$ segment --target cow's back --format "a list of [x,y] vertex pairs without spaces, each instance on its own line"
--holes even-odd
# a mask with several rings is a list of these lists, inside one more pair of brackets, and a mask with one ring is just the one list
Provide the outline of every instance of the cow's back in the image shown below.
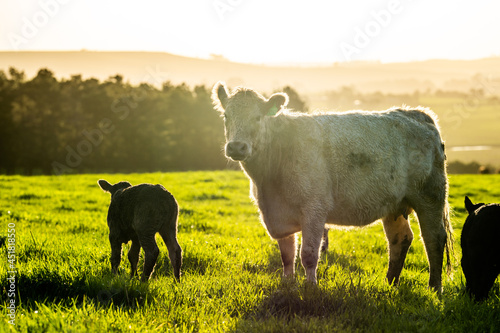
[[317,120],[321,125],[323,133],[324,157],[328,166],[328,175],[332,190],[332,200],[335,206],[331,214],[341,224],[365,224],[384,216],[405,209],[405,198],[414,188],[415,184],[423,184],[432,172],[435,164],[444,164],[444,153],[439,131],[431,116],[421,110],[405,110],[395,109],[383,112],[353,112],[319,115]]
[[384,172],[395,173],[418,172],[418,166],[427,170],[434,159],[445,160],[439,130],[430,116],[422,111],[416,110],[405,111],[397,109],[384,112],[352,112],[319,116],[318,120],[322,125],[324,143],[329,148],[325,157],[330,156],[329,164],[340,168],[346,176],[356,170],[370,173],[379,170]]

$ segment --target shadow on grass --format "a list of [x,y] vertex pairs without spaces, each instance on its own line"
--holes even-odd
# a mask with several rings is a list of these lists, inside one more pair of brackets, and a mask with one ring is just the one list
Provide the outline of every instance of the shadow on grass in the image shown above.
[[[51,270],[47,267],[36,268],[31,271],[19,272],[16,276],[16,284],[17,298],[28,308],[37,308],[36,303],[47,303],[80,304],[85,300],[91,300],[97,304],[105,306],[110,305],[135,309],[152,302],[156,299],[159,293],[154,287],[150,287],[150,283],[140,283],[140,276],[142,272],[144,258],[142,254],[138,267],[138,276],[130,277],[128,264],[123,261],[120,266],[118,275],[112,274],[109,267],[100,267],[96,269],[86,270],[66,271]],[[209,267],[214,264],[207,258],[193,256],[189,252],[184,255],[181,273],[186,274],[204,275]],[[153,273],[151,277],[150,282],[160,277],[170,279],[174,283],[173,271],[167,252],[160,253]],[[8,290],[7,280],[3,279],[0,290]]]
[[[257,318],[265,318],[268,316],[276,316],[286,318],[291,318],[295,316],[313,316],[320,317],[325,315],[325,313],[332,314],[342,312],[345,295],[343,292],[353,287],[351,279],[351,287],[345,285],[339,286],[342,294],[329,295],[322,292],[317,286],[304,282],[301,288],[295,279],[283,279],[278,289],[271,294],[251,316]],[[320,284],[322,280],[330,278],[327,273],[328,268],[333,265],[340,266],[341,270],[349,272],[349,277],[353,273],[360,276],[364,274],[364,270],[356,263],[356,259],[351,256],[330,251],[320,253],[317,276]],[[270,254],[268,258],[269,262],[267,269],[270,273],[274,273],[282,271],[282,264],[279,249]],[[300,259],[300,250],[296,260],[296,275],[301,277],[305,275]]]
[[[242,315],[241,320],[236,324],[235,331],[239,332],[254,331],[327,331],[333,329],[343,331],[416,331],[427,326],[429,321],[442,319],[442,314],[429,295],[414,292],[409,287],[401,290],[381,287],[359,283],[356,277],[353,281],[341,281],[336,284],[321,283],[317,286],[285,279],[257,305]],[[402,306],[402,301],[407,303]]]
[[[375,317],[379,316],[381,308],[390,308],[394,306],[386,292],[373,288],[363,288],[355,285],[334,287],[326,289],[306,283],[299,284],[292,280],[283,280],[279,286],[274,290],[259,304],[243,315],[240,321],[236,324],[235,331],[239,332],[252,331],[310,331],[319,321],[328,322],[338,329],[343,327],[351,330],[369,331],[373,324]],[[396,308],[388,311],[396,312]],[[318,331],[318,326],[312,331]]]
[[154,299],[154,290],[150,290],[149,286],[145,283],[141,283],[137,277],[132,279],[127,275],[113,276],[108,269],[100,272],[87,276],[83,272],[77,275],[63,274],[59,272],[39,269],[34,272],[21,273],[16,276],[16,286],[17,298],[22,304],[28,308],[37,308],[36,303],[42,303],[81,304],[85,299],[94,301],[97,304],[108,306],[111,304],[121,307],[136,308],[142,306],[149,300]]
[[[398,287],[390,287],[381,281],[370,279],[370,273],[361,269],[355,262],[355,258],[330,252],[321,259],[329,263],[335,263],[343,270],[337,275],[327,271],[322,279],[319,273],[319,285],[310,285],[302,279],[284,279],[278,284],[264,291],[264,296],[261,301],[241,315],[241,319],[237,322],[234,331],[239,332],[308,331],[314,332],[331,331],[434,331],[438,332],[465,331],[500,331],[500,304],[498,294],[499,283],[493,289],[488,302],[476,303],[465,294],[463,285],[449,287],[442,296],[438,296],[429,290],[425,280],[404,279]],[[270,257],[269,269],[279,270],[281,266],[279,253],[273,253]],[[478,314],[482,319],[477,323]]]
[[[318,273],[318,285],[311,285],[304,280],[304,271],[300,264],[300,258],[297,258],[297,279],[282,279],[276,287],[264,291],[265,296],[260,303],[242,314],[241,320],[236,324],[235,331],[241,332],[250,331],[300,331],[319,330],[307,325],[314,325],[319,321],[327,322],[338,329],[370,331],[375,320],[383,327],[385,321],[397,320],[398,315],[402,312],[395,299],[409,299],[413,304],[430,304],[429,295],[414,293],[411,288],[403,287],[401,290],[387,286],[381,286],[379,282],[369,278],[369,273],[360,266],[354,256],[329,251],[321,255]],[[282,270],[279,249],[269,254],[267,271],[276,273]],[[339,270],[338,274],[328,270],[333,264]],[[434,308],[433,315],[439,315]],[[414,315],[409,313],[408,318]]]
[[245,315],[246,319],[260,320],[264,320],[272,318],[279,318],[285,320],[289,320],[297,316],[302,317],[320,317],[326,314],[331,315],[343,311],[343,299],[331,297],[332,295],[323,294],[320,289],[312,285],[305,284],[301,287],[293,280],[288,280],[284,279],[276,290],[275,290],[259,305],[250,312]]

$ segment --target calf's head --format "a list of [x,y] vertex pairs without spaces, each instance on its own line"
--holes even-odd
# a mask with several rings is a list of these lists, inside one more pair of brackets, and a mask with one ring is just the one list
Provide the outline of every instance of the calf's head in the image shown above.
[[275,116],[280,109],[288,104],[288,96],[283,93],[275,93],[268,100],[254,90],[242,88],[237,88],[231,93],[229,93],[224,83],[220,82],[214,86],[212,96],[213,102],[216,109],[221,112],[224,118],[226,143],[225,148],[225,153],[227,157],[235,161],[244,161],[250,159],[255,151],[256,144],[261,136],[264,125],[264,117]]
[[100,179],[98,182],[99,186],[105,191],[110,193],[113,196],[118,191],[132,186],[129,182],[125,181],[120,182],[116,184],[112,185],[108,182],[106,180]]

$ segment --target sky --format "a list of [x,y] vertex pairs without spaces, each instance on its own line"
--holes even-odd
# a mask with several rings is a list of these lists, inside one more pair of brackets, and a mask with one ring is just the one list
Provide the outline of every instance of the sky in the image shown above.
[[234,62],[280,65],[278,64],[312,65],[351,61],[402,62],[431,59],[475,59],[500,55],[500,1],[482,0],[467,1],[447,0],[312,0],[308,1],[258,0],[143,0],[139,1],[117,0],[0,0],[0,51],[33,50],[146,51],[157,51],[192,57],[205,58],[221,56]]

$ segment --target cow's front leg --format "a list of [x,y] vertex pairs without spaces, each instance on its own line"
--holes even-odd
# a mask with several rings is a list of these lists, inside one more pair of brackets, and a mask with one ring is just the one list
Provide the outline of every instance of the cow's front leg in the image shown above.
[[296,246],[296,236],[295,234],[281,239],[278,239],[278,243],[281,255],[282,262],[283,268],[283,275],[286,277],[290,277],[294,275],[295,268]]
[[320,248],[324,231],[324,224],[314,225],[314,221],[308,221],[303,227],[302,234],[301,257],[301,261],[304,268],[306,272],[307,281],[316,284],[317,282],[316,274],[319,257]]

